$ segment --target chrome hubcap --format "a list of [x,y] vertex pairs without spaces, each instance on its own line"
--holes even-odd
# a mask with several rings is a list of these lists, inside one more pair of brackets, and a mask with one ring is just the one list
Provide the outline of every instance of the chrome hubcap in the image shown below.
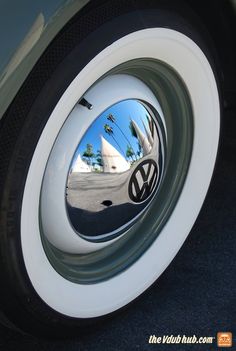
[[154,108],[143,102],[133,99],[129,99],[117,103],[105,110],[94,122],[87,131],[78,146],[73,157],[67,181],[66,192],[66,200],[68,216],[75,231],[86,239],[108,239],[120,234],[138,218],[140,213],[148,206],[160,182],[163,171],[164,149],[162,144],[166,137],[161,131],[165,129],[160,126],[161,120]]

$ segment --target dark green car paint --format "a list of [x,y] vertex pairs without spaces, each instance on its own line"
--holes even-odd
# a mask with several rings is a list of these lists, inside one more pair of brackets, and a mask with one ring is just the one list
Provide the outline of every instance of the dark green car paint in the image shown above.
[[23,0],[19,1],[15,0],[0,0],[0,41],[1,45],[0,56],[0,119],[10,104],[27,76],[43,52],[55,36],[72,17],[83,7],[90,1],[88,0],[39,0],[41,1]]

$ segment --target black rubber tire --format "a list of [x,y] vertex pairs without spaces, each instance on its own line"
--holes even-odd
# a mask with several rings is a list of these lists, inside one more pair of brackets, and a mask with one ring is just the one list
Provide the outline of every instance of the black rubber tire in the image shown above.
[[202,49],[208,58],[214,70],[217,64],[210,54],[214,54],[214,49],[202,25],[186,5],[176,1],[150,1],[114,0],[88,6],[69,23],[51,44],[35,66],[5,115],[0,130],[0,265],[0,309],[3,315],[2,322],[18,330],[36,335],[53,337],[75,335],[90,324],[98,321],[103,318],[83,320],[67,317],[53,310],[42,301],[34,289],[27,274],[22,253],[20,227],[22,198],[28,170],[37,142],[48,119],[53,109],[63,93],[72,80],[91,59],[103,49],[119,38],[138,29],[153,27],[167,27],[178,30],[193,39]]

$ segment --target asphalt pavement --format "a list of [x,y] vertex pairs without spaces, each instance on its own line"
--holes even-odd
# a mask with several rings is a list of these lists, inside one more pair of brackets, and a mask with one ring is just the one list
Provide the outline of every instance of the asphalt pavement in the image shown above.
[[181,250],[168,268],[151,289],[147,292],[127,310],[108,323],[101,326],[97,329],[91,328],[90,333],[82,337],[64,341],[47,341],[20,335],[0,326],[0,350],[7,351],[81,351],[162,350],[196,350],[200,351],[219,350],[215,341],[211,344],[177,345],[171,344],[148,344],[150,335],[162,336],[167,335],[179,335],[203,337],[208,336],[216,337],[217,332],[227,331],[234,333],[233,347],[227,350],[236,350],[236,208],[236,114],[232,111],[225,112],[223,137],[214,178],[202,210],[189,236]]

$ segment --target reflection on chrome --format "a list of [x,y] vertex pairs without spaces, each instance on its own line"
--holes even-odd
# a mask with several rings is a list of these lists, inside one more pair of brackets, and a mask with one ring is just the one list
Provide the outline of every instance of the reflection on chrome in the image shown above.
[[74,228],[79,234],[89,238],[104,238],[122,231],[141,213],[151,200],[152,196],[157,188],[162,173],[163,153],[162,141],[164,137],[161,132],[158,120],[149,106],[139,100],[124,100],[110,107],[95,120],[79,143],[74,155],[68,177],[66,192],[66,199],[68,215]]

